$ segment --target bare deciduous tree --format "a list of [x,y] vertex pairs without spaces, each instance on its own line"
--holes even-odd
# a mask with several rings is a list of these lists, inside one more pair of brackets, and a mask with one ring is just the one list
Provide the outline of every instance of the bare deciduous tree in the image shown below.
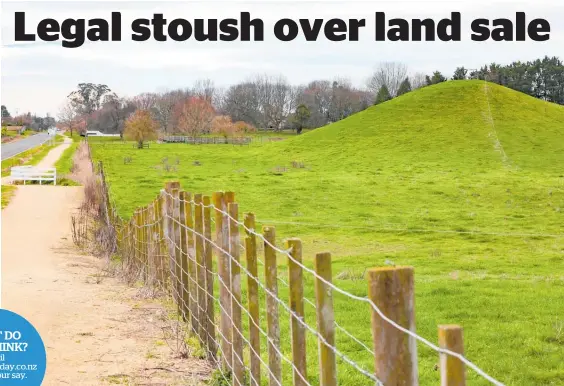
[[191,95],[190,91],[178,89],[180,90],[166,91],[161,94],[156,96],[156,100],[154,106],[154,117],[159,124],[160,128],[166,133],[174,131],[176,122],[174,113],[176,105]]
[[135,106],[137,109],[150,111],[155,107],[157,100],[157,95],[153,93],[142,93],[132,98],[132,102]]
[[400,87],[401,83],[407,76],[407,68],[404,64],[395,62],[382,62],[376,69],[368,80],[367,83],[367,87],[374,95],[378,93],[382,86],[386,86],[392,96],[396,96],[397,91]]
[[257,126],[262,122],[259,99],[257,88],[256,88],[252,82],[245,82],[231,86],[226,90],[220,107],[220,111],[225,114],[230,115],[233,121],[242,121],[250,123]]
[[256,90],[261,116],[261,126],[265,128],[271,127],[277,130],[281,129],[281,124],[295,108],[295,90],[284,77],[280,76],[276,77],[272,77],[265,75],[259,75],[252,82]]
[[416,73],[410,77],[411,86],[412,90],[413,90],[426,86],[426,75],[423,73],[419,72],[417,73]]
[[201,79],[196,81],[192,89],[192,94],[198,97],[205,99],[212,104],[214,104],[214,99],[216,92],[216,88],[213,81],[210,79]]
[[306,105],[310,113],[307,123],[307,127],[319,127],[331,122],[339,120],[364,109],[372,104],[372,96],[368,92],[355,88],[348,79],[337,77],[333,81],[323,80],[317,80],[309,83],[307,86],[298,88],[297,103]]
[[60,108],[58,116],[58,121],[65,127],[69,130],[72,138],[73,131],[77,129],[78,123],[78,117],[75,111],[75,109],[70,101],[68,101]]

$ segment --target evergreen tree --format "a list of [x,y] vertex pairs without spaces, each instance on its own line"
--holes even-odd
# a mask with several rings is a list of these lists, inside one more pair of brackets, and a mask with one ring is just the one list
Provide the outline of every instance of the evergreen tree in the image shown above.
[[308,107],[304,104],[300,104],[296,109],[295,113],[294,114],[293,119],[296,125],[296,130],[297,134],[301,134],[302,131],[305,126],[311,115],[311,113]]
[[1,105],[1,117],[4,118],[9,118],[11,116],[5,105]]
[[452,79],[455,80],[465,80],[467,77],[468,70],[463,67],[457,67],[455,71]]
[[386,85],[382,85],[377,94],[375,100],[374,104],[376,105],[387,101],[392,99],[392,97]]
[[397,96],[399,96],[407,93],[411,91],[412,91],[411,83],[408,77],[406,77],[402,83],[401,83],[397,93]]
[[[477,79],[497,83],[512,89],[540,99],[564,105],[564,63],[557,57],[551,57],[545,56],[544,58],[526,62],[514,62],[508,65],[501,65],[494,63],[484,66],[478,70],[474,71],[469,74],[470,79]],[[427,82],[432,82],[432,79],[428,79]]]
[[447,80],[439,71],[435,71],[432,77],[426,76],[426,79],[427,85],[432,85],[447,81]]

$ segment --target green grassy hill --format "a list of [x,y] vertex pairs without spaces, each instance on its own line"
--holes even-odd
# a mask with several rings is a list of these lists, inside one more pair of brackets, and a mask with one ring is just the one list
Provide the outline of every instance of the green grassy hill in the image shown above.
[[[402,165],[408,165],[441,168],[466,168],[481,171],[506,165],[519,169],[553,170],[564,162],[564,106],[548,103],[498,85],[481,81],[452,81],[420,89],[380,105],[368,109],[336,123],[303,135],[298,138],[275,145],[282,151],[292,152],[312,161],[344,167],[360,167],[385,165],[389,168],[397,167],[396,163],[390,165],[389,160],[398,159]],[[502,143],[500,148],[496,141]]]
[[[129,144],[92,144],[94,160],[103,160],[114,201],[120,214],[128,219],[134,209],[150,202],[167,180],[180,180],[183,190],[207,194],[220,190],[234,190],[241,212],[254,212],[260,225],[275,225],[279,245],[285,237],[300,237],[303,242],[305,264],[310,265],[315,252],[330,251],[334,256],[333,273],[337,285],[359,296],[366,296],[365,268],[388,264],[411,265],[416,269],[416,308],[418,333],[436,342],[437,324],[456,323],[464,327],[466,354],[470,359],[507,385],[564,385],[564,276],[564,107],[549,104],[499,86],[478,81],[454,81],[420,89],[320,129],[280,142],[254,146],[162,144],[138,151]],[[336,321],[365,343],[371,345],[369,308],[335,294]],[[439,384],[439,373],[433,369],[439,358],[433,351],[418,346],[420,385]],[[338,333],[338,348],[371,372],[373,360],[356,342]],[[357,371],[339,362],[340,384],[370,384]],[[310,382],[317,385],[317,342],[309,336],[308,351]],[[306,274],[305,296],[314,299],[313,280]],[[282,327],[284,354],[290,354],[287,324]],[[489,384],[468,369],[469,385]],[[314,326],[313,309],[306,307],[307,321]],[[285,259],[280,258],[281,277],[285,277]],[[124,164],[123,157],[131,157],[131,163]],[[303,163],[303,167],[293,167],[291,162]],[[286,290],[281,286],[281,297],[287,296]]]

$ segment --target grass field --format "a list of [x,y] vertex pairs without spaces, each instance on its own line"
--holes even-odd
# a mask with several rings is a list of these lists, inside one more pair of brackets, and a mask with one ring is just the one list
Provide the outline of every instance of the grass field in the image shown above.
[[[143,150],[92,142],[94,161],[103,160],[112,196],[122,217],[128,218],[135,208],[152,201],[166,180],[179,180],[184,190],[209,194],[216,190],[234,191],[242,212],[254,211],[260,224],[276,225],[278,239],[300,236],[304,245],[304,257],[308,266],[315,252],[330,251],[334,255],[333,273],[336,285],[358,296],[366,296],[365,269],[390,264],[415,266],[417,333],[436,342],[437,324],[456,323],[464,327],[466,357],[507,385],[564,385],[564,138],[564,109],[498,86],[476,81],[453,81],[412,92],[328,126],[284,141],[256,146],[155,144]],[[336,321],[370,346],[371,338],[368,306],[335,294]],[[438,384],[437,354],[418,344],[420,385]],[[372,357],[351,339],[339,333],[338,348],[371,372]],[[340,384],[369,384],[363,376],[344,363],[338,365]],[[310,335],[308,343],[309,373],[312,385],[318,383],[316,342]],[[288,324],[282,326],[284,353],[290,355]],[[313,280],[306,274],[306,296],[314,300]],[[469,370],[469,385],[489,384]],[[306,305],[308,323],[315,327],[313,310]],[[285,277],[286,261],[280,260],[281,276]],[[124,164],[123,157],[132,157],[132,163]],[[281,286],[282,298],[288,292]]]

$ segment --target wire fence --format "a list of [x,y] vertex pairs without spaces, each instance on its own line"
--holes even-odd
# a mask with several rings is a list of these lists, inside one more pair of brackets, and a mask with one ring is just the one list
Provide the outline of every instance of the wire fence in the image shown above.
[[253,137],[224,137],[220,136],[206,137],[176,136],[165,136],[161,138],[161,142],[170,143],[175,143],[198,144],[223,144],[244,145],[248,145],[253,141]]
[[[470,368],[493,385],[503,385],[464,356],[462,330],[458,325],[439,325],[438,345],[415,333],[414,292],[414,275],[412,267],[387,267],[368,269],[367,274],[367,296],[356,295],[334,284],[332,276],[332,255],[326,252],[316,254],[311,268],[302,261],[302,241],[296,237],[285,240],[284,247],[279,246],[274,226],[265,226],[259,232],[254,213],[245,213],[240,221],[240,211],[233,192],[216,192],[211,195],[194,194],[181,190],[179,182],[169,182],[149,204],[136,210],[128,221],[118,216],[111,205],[102,163],[99,163],[98,172],[106,205],[103,216],[115,236],[113,252],[120,256],[125,273],[135,281],[141,281],[145,286],[163,291],[173,299],[178,316],[197,340],[206,357],[215,368],[224,385],[319,385],[328,386],[342,384],[419,385],[417,347],[421,344],[435,351],[440,363],[441,385],[466,385],[466,369]],[[335,294],[343,297],[347,303],[365,310],[368,321],[362,334],[337,321],[339,308],[335,306]],[[345,340],[356,347],[353,354],[339,345]],[[279,277],[281,269],[287,270],[287,281]],[[305,295],[312,292],[314,300]]]

